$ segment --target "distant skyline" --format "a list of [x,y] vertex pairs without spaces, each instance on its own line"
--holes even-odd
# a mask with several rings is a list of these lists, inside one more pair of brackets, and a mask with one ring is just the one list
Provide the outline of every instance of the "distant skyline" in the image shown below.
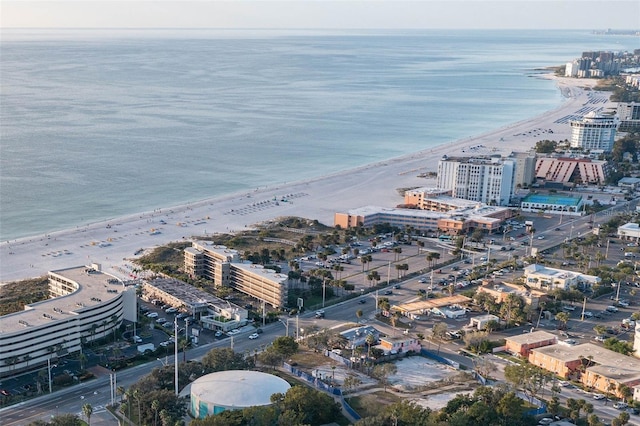
[[183,28],[330,29],[586,29],[590,30],[617,29],[640,29],[640,0],[595,1],[591,0],[506,0],[500,1],[466,0],[365,1],[349,0],[338,1],[304,0],[277,1],[267,0],[226,0],[177,1],[173,0],[134,1],[106,0],[99,1],[85,0],[60,1],[56,0],[2,0],[0,6],[0,27],[5,28]]

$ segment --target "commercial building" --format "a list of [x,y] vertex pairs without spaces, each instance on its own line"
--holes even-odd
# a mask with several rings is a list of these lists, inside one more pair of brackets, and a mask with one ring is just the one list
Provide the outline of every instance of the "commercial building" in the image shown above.
[[500,304],[506,301],[509,295],[515,295],[519,297],[528,305],[533,309],[537,309],[539,305],[540,299],[546,295],[546,293],[532,289],[528,289],[518,285],[504,282],[497,284],[492,281],[491,283],[484,284],[477,289],[477,293],[486,293],[494,297],[496,303]]
[[618,227],[617,233],[618,237],[625,240],[638,241],[640,240],[640,225],[634,222],[630,222],[625,224]]
[[99,264],[52,271],[48,273],[48,288],[51,299],[25,306],[25,310],[0,317],[0,377],[10,375],[35,368],[66,354],[80,351],[81,346],[111,334],[115,328],[119,327],[123,319],[135,321],[137,313],[135,287],[125,287],[119,279],[102,271]]
[[593,111],[591,111],[580,120],[574,120],[570,122],[571,128],[571,133],[570,146],[573,148],[580,148],[584,150],[603,150],[608,153],[612,150],[615,138],[616,130],[618,124],[615,117],[600,115]]
[[403,229],[410,227],[418,231],[434,231],[454,235],[470,232],[474,229],[481,229],[491,233],[498,231],[505,220],[513,216],[513,212],[507,208],[492,206],[483,206],[475,203],[473,207],[444,211],[429,211],[417,209],[397,208],[388,208],[376,206],[368,206],[350,210],[345,213],[334,213],[334,226],[345,228],[361,226],[368,227],[378,224],[388,224]]
[[534,349],[547,346],[552,345],[557,343],[557,337],[553,334],[541,330],[508,337],[505,340],[506,351],[525,358],[528,358],[530,352]]
[[632,388],[640,383],[640,360],[612,351],[591,343],[576,345],[567,345],[555,344],[530,350],[529,362],[564,378],[581,381],[585,385],[604,393],[610,392],[617,396],[621,396],[619,390],[619,385],[623,384]]
[[530,287],[540,289],[546,291],[550,291],[556,289],[568,290],[572,288],[588,288],[601,281],[600,277],[588,275],[560,269],[552,268],[537,264],[532,264],[524,267],[524,276],[526,284]]
[[376,347],[384,351],[385,355],[390,354],[394,354],[405,353],[411,351],[418,353],[420,352],[421,348],[420,342],[415,338],[404,336],[397,336],[399,337],[391,336],[380,337],[380,344]]
[[570,216],[581,216],[583,213],[583,196],[573,197],[551,194],[528,194],[521,202],[521,210],[527,212],[532,212],[552,214],[560,214]]
[[486,329],[488,324],[492,322],[500,323],[500,319],[498,316],[491,314],[487,314],[471,318],[470,321],[469,326],[477,329],[478,330],[482,330]]
[[450,158],[446,156],[438,162],[437,187],[442,189],[451,190],[453,197],[476,201],[491,205],[507,206],[513,194],[514,189],[516,161],[512,158],[490,157],[468,157]]
[[552,182],[566,184],[593,184],[600,185],[604,184],[609,174],[608,162],[586,158],[558,157],[542,157],[537,159],[535,169],[535,178],[547,182]]
[[286,306],[288,294],[288,276],[260,266],[243,262],[237,251],[226,247],[207,242],[193,242],[192,246],[184,249],[184,264],[185,270],[190,276],[201,277],[211,280],[216,287],[230,287],[277,308]]
[[618,181],[617,186],[621,188],[624,188],[629,190],[634,191],[637,189],[640,184],[640,178],[634,177],[624,177]]
[[144,280],[142,287],[142,298],[148,301],[157,300],[186,312],[201,322],[202,326],[206,329],[228,331],[247,324],[248,311],[243,308],[198,289],[182,281],[172,278],[155,278],[150,280]]
[[245,370],[227,370],[213,373],[200,377],[191,384],[190,401],[190,407],[191,415],[195,418],[200,419],[229,410],[240,410],[250,407],[271,405],[271,395],[278,393],[284,394],[289,390],[290,386],[286,381],[276,376],[262,372]]

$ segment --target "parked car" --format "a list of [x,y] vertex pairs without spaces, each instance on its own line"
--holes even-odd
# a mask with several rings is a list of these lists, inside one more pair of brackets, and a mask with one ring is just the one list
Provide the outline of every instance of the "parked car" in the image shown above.
[[614,402],[613,408],[618,409],[626,409],[628,406],[628,404],[624,402],[616,402],[615,404]]
[[598,400],[602,400],[606,398],[606,396],[602,394],[594,394],[593,397],[593,399]]
[[151,312],[146,314],[146,316],[149,318],[156,318],[158,317],[158,313],[154,312]]

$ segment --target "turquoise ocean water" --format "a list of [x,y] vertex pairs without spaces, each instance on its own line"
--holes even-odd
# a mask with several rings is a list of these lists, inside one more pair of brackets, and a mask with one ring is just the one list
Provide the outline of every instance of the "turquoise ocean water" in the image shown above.
[[0,48],[0,239],[5,240],[59,230],[94,221],[280,183],[308,179],[417,151],[491,130],[557,107],[563,101],[553,82],[535,78],[540,68],[564,63],[587,50],[630,50],[640,47],[637,37],[591,35],[588,31],[257,31],[65,30],[2,30]]

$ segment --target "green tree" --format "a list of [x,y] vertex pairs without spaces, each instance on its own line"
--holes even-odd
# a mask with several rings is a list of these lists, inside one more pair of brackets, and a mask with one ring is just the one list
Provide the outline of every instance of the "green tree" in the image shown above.
[[299,348],[298,344],[293,337],[280,336],[276,338],[273,342],[271,347],[275,352],[280,354],[286,358],[291,356],[297,352]]
[[90,403],[85,403],[82,407],[82,411],[86,418],[87,418],[87,422],[89,426],[90,426],[90,423],[91,417],[93,413],[93,408]]
[[215,348],[208,352],[202,359],[202,364],[208,373],[213,372],[231,370],[240,370],[247,369],[252,367],[252,362],[249,360],[244,358],[244,356],[235,352],[229,348]]
[[294,385],[284,394],[275,394],[271,396],[271,401],[279,408],[281,413],[289,411],[300,417],[302,422],[296,424],[312,424],[316,425],[330,423],[334,421],[340,412],[340,406],[328,395],[305,386]]
[[384,363],[375,366],[372,372],[372,376],[377,379],[383,384],[384,390],[386,393],[386,388],[388,384],[388,378],[397,372],[397,366],[394,364],[388,363]]

